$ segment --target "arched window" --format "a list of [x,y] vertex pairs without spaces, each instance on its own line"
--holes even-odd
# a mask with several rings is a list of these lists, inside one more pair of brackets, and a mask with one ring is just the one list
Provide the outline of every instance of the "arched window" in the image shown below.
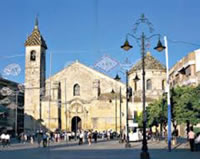
[[165,90],[165,80],[162,80],[162,90]]
[[152,88],[152,83],[151,79],[148,79],[147,82],[147,90],[151,90]]
[[137,91],[137,81],[134,81],[134,87],[135,89],[133,90]]
[[76,96],[80,96],[80,88],[79,84],[75,84],[73,88],[73,95]]
[[35,61],[36,59],[36,51],[34,50],[32,50],[30,54],[30,59],[31,61]]

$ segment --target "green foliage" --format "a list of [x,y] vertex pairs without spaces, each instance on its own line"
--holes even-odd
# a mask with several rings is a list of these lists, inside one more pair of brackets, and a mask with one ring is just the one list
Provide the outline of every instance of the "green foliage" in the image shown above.
[[[200,86],[196,87],[186,86],[182,86],[184,87],[177,87],[172,89],[170,94],[171,96],[172,120],[174,127],[178,124],[186,123],[188,121],[193,125],[200,123]],[[163,97],[159,99],[154,101],[146,108],[147,114],[147,126],[151,126],[160,124],[161,123],[165,126],[167,123],[167,112],[168,108],[167,101],[167,97],[164,95]],[[139,116],[137,120],[140,126],[142,126],[143,117]]]
[[177,122],[178,124],[185,123],[188,121],[192,124],[194,125],[200,122],[200,87],[192,88],[194,87],[185,86],[183,87],[177,87],[173,90],[171,95],[172,97],[172,108],[173,120]]
[[195,134],[200,133],[200,128],[198,127],[194,127],[194,130]]
[[157,126],[161,123],[165,124],[167,121],[167,107],[166,100],[165,98],[161,98],[157,100],[156,100],[147,107],[147,125],[151,127],[152,126]]
[[139,127],[141,128],[143,124],[143,115],[142,114],[138,116],[137,116],[136,120],[138,124]]

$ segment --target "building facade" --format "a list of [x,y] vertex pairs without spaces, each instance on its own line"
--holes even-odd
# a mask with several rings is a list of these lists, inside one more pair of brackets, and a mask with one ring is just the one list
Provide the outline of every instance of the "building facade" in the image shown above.
[[[161,64],[158,60],[153,57],[150,52],[147,52],[145,58],[145,83],[146,107],[150,103],[162,96],[165,91],[166,77],[166,70],[165,66]],[[130,106],[132,109],[131,113],[132,112],[137,112],[138,115],[142,113],[143,109],[142,104],[142,91],[143,87],[142,74],[142,60],[140,60],[130,69],[129,74],[129,84],[131,87],[133,91],[132,102],[131,100]],[[138,79],[136,81],[135,79],[137,75]]]
[[[35,131],[42,126],[53,131],[57,129],[71,131],[75,131],[78,129],[89,129],[106,130],[110,129],[119,131],[119,123],[120,119],[119,110],[119,98],[117,98],[117,91],[119,95],[119,88],[122,88],[122,92],[125,92],[125,85],[119,81],[114,80],[114,79],[92,69],[77,61],[73,63],[61,71],[47,79],[45,79],[45,60],[47,46],[43,38],[40,33],[38,26],[37,20],[32,33],[25,42],[26,66],[25,75],[25,121],[25,129],[28,131]],[[124,109],[125,101],[121,108],[125,115],[125,107]],[[125,116],[123,116],[123,124],[124,122]],[[115,93],[111,93],[113,89]]]
[[169,72],[170,82],[170,86],[172,87],[188,85],[193,86],[198,86],[196,85],[200,84],[200,49],[196,50],[195,50],[187,55],[180,60],[171,68]]
[[[32,33],[25,42],[26,65],[25,76],[25,121],[25,131],[35,131],[43,127],[55,131],[56,129],[70,131],[75,131],[78,129],[90,129],[102,131],[111,129],[119,132],[120,128],[124,128],[126,124],[126,85],[123,83],[93,69],[77,61],[71,64],[59,72],[47,79],[45,77],[46,50],[47,46],[39,30],[37,20]],[[165,73],[165,68],[154,58],[148,53],[145,58],[146,66],[146,85],[147,104],[158,98],[162,95],[164,85]],[[141,80],[134,84],[132,80],[136,73],[141,79],[141,62],[138,63],[128,72],[129,84],[134,93],[133,100],[129,100],[129,106],[128,111],[130,118],[134,119],[134,112],[142,112],[142,103],[141,99],[142,95],[142,80]]]

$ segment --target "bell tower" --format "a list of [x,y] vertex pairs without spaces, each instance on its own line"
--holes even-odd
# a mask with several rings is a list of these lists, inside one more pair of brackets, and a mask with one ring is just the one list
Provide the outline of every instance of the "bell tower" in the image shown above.
[[24,111],[25,115],[24,122],[24,129],[26,130],[35,131],[36,129],[36,124],[38,119],[42,119],[41,105],[41,90],[44,90],[45,86],[45,78],[46,70],[45,66],[46,60],[45,61],[47,46],[41,34],[40,33],[38,25],[38,20],[36,16],[35,24],[34,28],[30,36],[29,35],[27,39],[25,42],[25,102]]

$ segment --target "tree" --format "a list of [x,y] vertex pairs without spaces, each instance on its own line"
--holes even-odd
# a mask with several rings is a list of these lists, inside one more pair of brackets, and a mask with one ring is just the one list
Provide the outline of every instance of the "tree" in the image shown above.
[[[155,100],[151,103],[150,103],[146,109],[147,115],[147,125],[148,127],[157,126],[162,123],[164,125],[166,125],[167,121],[167,106],[165,97],[163,98],[161,98],[157,100]],[[137,119],[137,120],[139,124],[139,126],[142,126],[143,117],[142,113]]]
[[178,124],[187,123],[188,121],[193,125],[194,125],[200,122],[200,100],[200,88],[199,86],[195,88],[194,87],[185,86],[181,87],[177,87],[174,89],[173,89],[171,94],[172,96],[172,120],[174,124],[175,122]]
[[167,119],[167,110],[166,103],[164,98],[159,98],[161,99],[156,100],[147,107],[147,122],[148,126],[159,126],[157,125],[162,124],[166,125]]
[[[187,123],[188,128],[190,124],[194,125],[198,123],[200,123],[200,85],[196,87],[186,86],[184,86],[180,87],[180,86],[171,89],[171,104],[172,122],[175,130],[178,124]],[[168,112],[167,98],[164,94],[162,97],[157,100],[155,100],[151,103],[150,103],[146,109],[147,113],[147,126],[151,127],[152,126],[156,126],[159,124],[163,124],[164,128],[167,124],[167,110]],[[143,118],[142,114],[141,116],[139,116],[137,120],[140,126],[141,125],[142,125]]]

